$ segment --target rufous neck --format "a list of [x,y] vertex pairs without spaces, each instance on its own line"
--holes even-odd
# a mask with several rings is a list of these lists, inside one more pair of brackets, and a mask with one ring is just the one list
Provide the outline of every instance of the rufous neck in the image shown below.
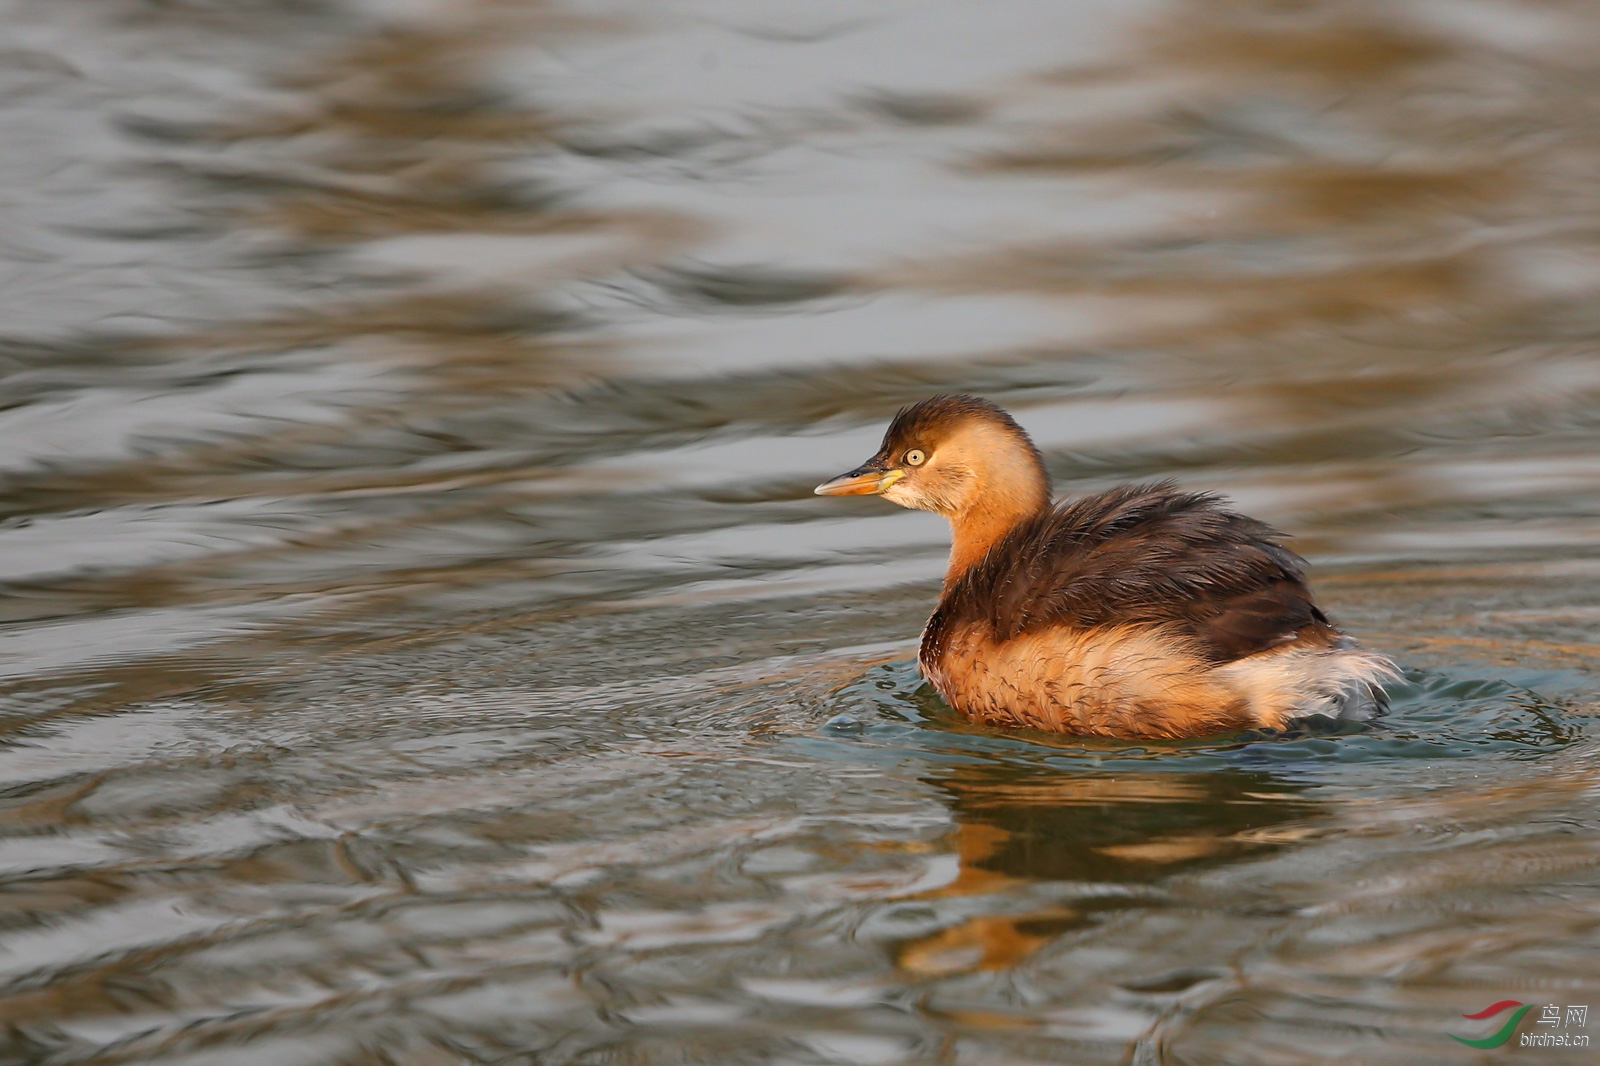
[[947,494],[947,505],[937,508],[949,519],[952,529],[952,549],[944,586],[947,590],[965,571],[982,559],[992,546],[1018,523],[1050,506],[1050,479],[1037,451],[1019,428],[978,421],[959,428],[942,447],[948,463],[961,473],[956,490]]
[[952,545],[943,587],[948,590],[961,575],[983,558],[993,545],[1015,526],[1035,512],[1038,508],[994,509],[975,509],[951,517]]

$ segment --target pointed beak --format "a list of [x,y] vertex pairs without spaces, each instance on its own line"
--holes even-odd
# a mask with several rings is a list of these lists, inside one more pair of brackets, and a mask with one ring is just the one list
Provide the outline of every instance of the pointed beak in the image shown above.
[[881,494],[905,475],[905,471],[897,469],[887,470],[875,462],[869,462],[856,469],[825,482],[814,489],[816,495],[833,496]]

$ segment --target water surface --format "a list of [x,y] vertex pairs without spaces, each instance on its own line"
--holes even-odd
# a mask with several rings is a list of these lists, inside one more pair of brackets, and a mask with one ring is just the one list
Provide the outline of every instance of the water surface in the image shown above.
[[[1498,1024],[1461,1019],[1497,1000],[1599,1007],[1600,547],[1600,126],[1596,12],[1586,3],[744,3],[8,0],[0,65],[0,582],[0,1061],[31,1064],[1151,1063],[1466,1062],[1591,1052],[1460,1046]],[[1064,494],[1155,476],[1218,492],[1294,534],[1331,614],[1408,671],[1377,726],[1133,745],[978,729],[948,712],[910,663],[943,566],[943,523],[875,500],[814,498],[810,486],[864,459],[898,405],[953,388],[992,396],[1034,433]]]

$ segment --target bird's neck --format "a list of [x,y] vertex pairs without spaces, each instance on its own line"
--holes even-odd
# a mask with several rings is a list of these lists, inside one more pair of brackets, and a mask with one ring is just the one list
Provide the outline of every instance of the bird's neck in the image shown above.
[[978,422],[960,428],[943,446],[958,488],[943,498],[937,510],[949,519],[952,529],[952,548],[944,586],[946,592],[1012,528],[1050,505],[1050,479],[1039,455],[1027,436],[1014,426],[1007,427],[988,422]]
[[1042,482],[1023,491],[1001,494],[989,494],[974,506],[951,516],[952,545],[944,586],[947,591],[967,570],[980,561],[999,540],[1016,525],[1049,506],[1048,482]]
[[992,545],[1016,524],[1017,518],[1013,516],[982,515],[971,514],[952,520],[952,543],[948,566],[943,587],[948,590],[962,574],[984,557]]

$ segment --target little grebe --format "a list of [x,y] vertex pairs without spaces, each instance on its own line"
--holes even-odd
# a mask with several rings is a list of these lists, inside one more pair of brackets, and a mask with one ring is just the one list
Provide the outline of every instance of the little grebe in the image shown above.
[[1390,660],[1357,647],[1313,602],[1300,558],[1282,546],[1271,526],[1228,510],[1214,494],[1180,492],[1171,482],[1121,487],[1073,501],[1052,504],[1049,477],[1037,448],[1007,412],[984,399],[961,395],[936,397],[900,410],[889,426],[879,451],[863,465],[816,488],[817,495],[880,495],[901,506],[937,512],[950,520],[954,542],[940,600],[923,633],[919,657],[922,670],[950,707],[979,722],[1076,734],[1127,737],[1184,737],[1258,726],[1281,728],[1291,719],[1312,715],[1361,720],[1383,712],[1381,682],[1399,676]]

